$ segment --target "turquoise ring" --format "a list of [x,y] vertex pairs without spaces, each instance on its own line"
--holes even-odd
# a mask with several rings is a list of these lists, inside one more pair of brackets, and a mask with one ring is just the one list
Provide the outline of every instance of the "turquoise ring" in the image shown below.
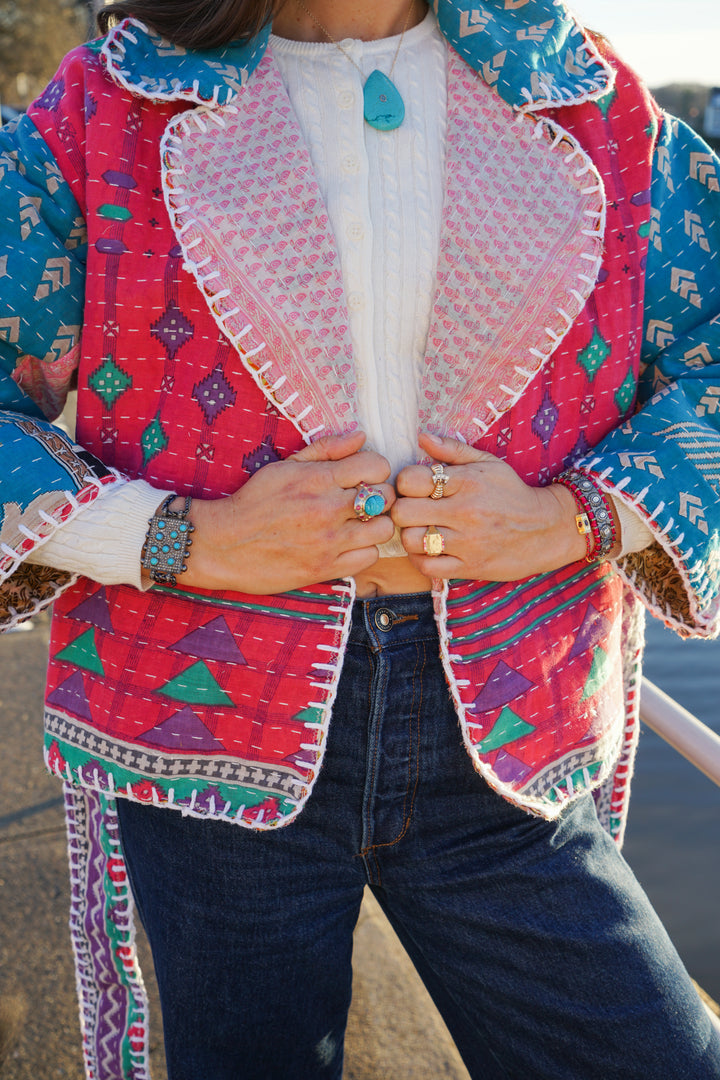
[[357,487],[357,492],[353,505],[354,511],[359,520],[365,522],[376,516],[381,515],[386,508],[386,499],[379,489],[360,483]]

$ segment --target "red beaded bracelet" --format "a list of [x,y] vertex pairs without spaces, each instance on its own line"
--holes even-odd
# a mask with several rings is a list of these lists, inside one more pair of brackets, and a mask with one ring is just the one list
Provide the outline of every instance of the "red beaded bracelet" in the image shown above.
[[569,469],[552,480],[566,487],[574,497],[579,511],[575,519],[578,532],[586,538],[586,561],[592,562],[606,558],[616,542],[617,532],[614,516],[610,505],[601,489],[588,477],[580,471]]

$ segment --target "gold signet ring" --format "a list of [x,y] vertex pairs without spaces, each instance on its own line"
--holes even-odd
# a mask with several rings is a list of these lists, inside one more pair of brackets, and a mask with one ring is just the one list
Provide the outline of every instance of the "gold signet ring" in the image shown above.
[[423,546],[425,553],[429,556],[438,556],[444,553],[445,543],[443,535],[435,526],[432,525],[427,528],[423,538]]

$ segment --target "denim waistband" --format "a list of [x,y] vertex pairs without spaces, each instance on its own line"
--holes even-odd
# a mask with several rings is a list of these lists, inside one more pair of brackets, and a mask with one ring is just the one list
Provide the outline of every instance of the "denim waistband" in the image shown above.
[[383,596],[367,600],[355,600],[353,607],[349,642],[375,649],[412,641],[437,640],[438,634],[434,616],[433,600],[429,592]]

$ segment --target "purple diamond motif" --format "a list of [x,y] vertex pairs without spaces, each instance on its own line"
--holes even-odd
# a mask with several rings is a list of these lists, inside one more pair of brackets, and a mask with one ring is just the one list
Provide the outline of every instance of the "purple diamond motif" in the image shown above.
[[90,120],[94,117],[97,110],[97,104],[94,98],[86,90],[84,103],[85,117],[86,121]]
[[192,338],[194,333],[194,327],[177,306],[170,305],[162,316],[151,328],[151,332],[158,337],[166,350],[170,359],[174,360],[177,353],[184,343]]
[[225,806],[225,800],[220,790],[217,786],[209,786],[199,793],[195,801],[195,808],[201,811],[210,812],[212,808],[211,804],[214,800],[214,807],[221,809]]
[[564,460],[563,467],[565,469],[571,468],[574,462],[585,456],[591,450],[584,433],[581,432],[574,448]]
[[107,791],[109,778],[107,770],[103,766],[97,759],[92,759],[82,766],[84,780],[93,784],[94,788],[99,788]]
[[60,101],[63,96],[65,88],[63,79],[59,79],[50,83],[37,101],[37,105],[50,111],[54,111],[58,106]]
[[266,438],[256,449],[249,454],[244,456],[243,461],[243,466],[246,471],[251,474],[255,472],[264,466],[272,462],[280,460],[280,455],[274,447],[270,438]]
[[550,396],[549,391],[546,389],[542,402],[534,418],[531,426],[533,432],[546,448],[547,447],[557,424],[559,417],[559,412],[558,408]]
[[196,399],[205,416],[206,423],[211,425],[224,409],[234,404],[236,399],[236,393],[225,377],[221,365],[217,364],[212,373],[194,387],[192,396]]

